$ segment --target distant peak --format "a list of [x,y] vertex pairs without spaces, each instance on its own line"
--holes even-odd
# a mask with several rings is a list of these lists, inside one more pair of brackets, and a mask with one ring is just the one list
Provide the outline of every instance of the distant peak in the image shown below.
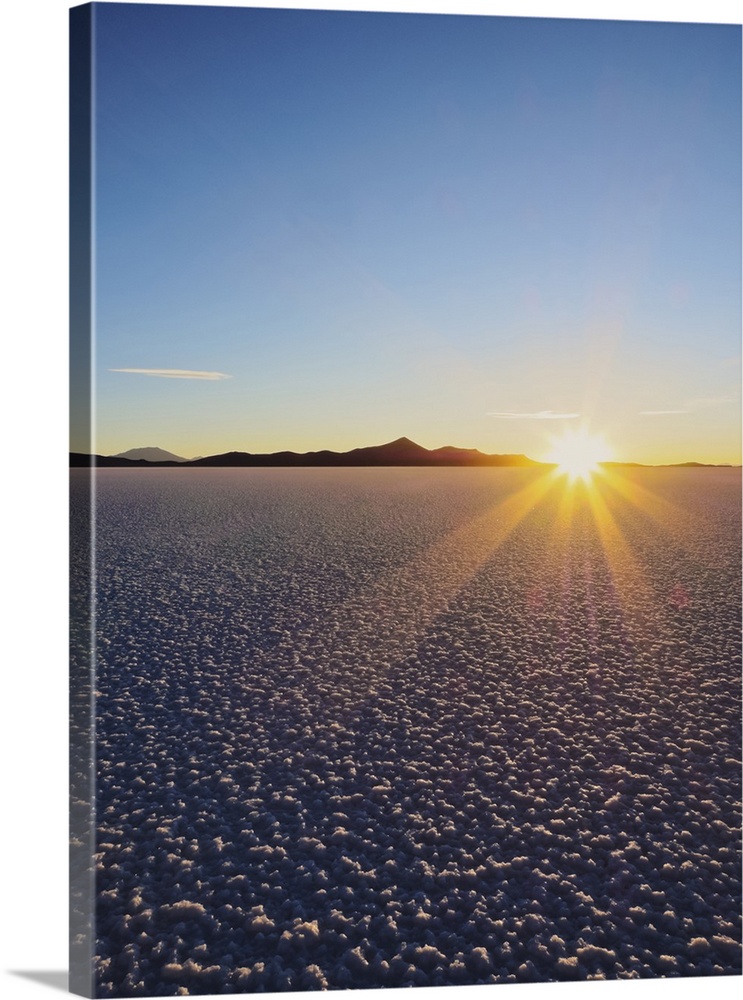
[[141,460],[155,462],[169,461],[180,462],[184,462],[188,460],[155,446],[148,446],[141,448],[135,448],[113,456],[117,458],[125,458],[131,460]]
[[407,437],[403,436],[389,443],[390,445],[401,446],[411,446],[415,448],[421,448],[421,446]]

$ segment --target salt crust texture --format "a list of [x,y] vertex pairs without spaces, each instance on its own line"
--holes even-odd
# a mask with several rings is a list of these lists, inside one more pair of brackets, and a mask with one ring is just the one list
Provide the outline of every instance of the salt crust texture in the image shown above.
[[[712,975],[740,973],[740,473],[736,470],[628,470],[591,490],[566,488],[528,470],[167,470],[97,472],[97,719],[96,988],[99,996],[159,996],[331,988]],[[75,470],[74,489],[89,472]]]

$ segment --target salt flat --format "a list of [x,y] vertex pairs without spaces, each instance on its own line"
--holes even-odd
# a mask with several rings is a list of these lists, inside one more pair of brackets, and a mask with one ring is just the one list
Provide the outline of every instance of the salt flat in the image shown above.
[[416,469],[290,470],[113,469],[97,471],[97,988],[101,996],[165,995],[296,989],[730,974],[740,972],[740,470],[731,469],[622,469],[584,484],[521,469]]

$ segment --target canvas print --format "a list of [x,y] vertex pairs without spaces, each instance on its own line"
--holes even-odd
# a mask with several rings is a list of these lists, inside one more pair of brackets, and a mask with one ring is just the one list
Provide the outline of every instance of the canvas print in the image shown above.
[[73,990],[94,997],[157,997],[357,988],[739,976],[741,971],[741,377],[741,26],[729,25],[112,3],[72,9],[71,956]]

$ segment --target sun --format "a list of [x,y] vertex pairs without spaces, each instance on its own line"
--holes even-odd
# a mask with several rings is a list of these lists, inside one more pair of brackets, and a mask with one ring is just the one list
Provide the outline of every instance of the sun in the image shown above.
[[552,448],[545,461],[556,463],[558,467],[557,472],[568,476],[571,480],[578,479],[588,482],[600,463],[611,459],[613,451],[602,435],[589,433],[584,427],[579,430],[567,432],[560,437],[553,439]]

